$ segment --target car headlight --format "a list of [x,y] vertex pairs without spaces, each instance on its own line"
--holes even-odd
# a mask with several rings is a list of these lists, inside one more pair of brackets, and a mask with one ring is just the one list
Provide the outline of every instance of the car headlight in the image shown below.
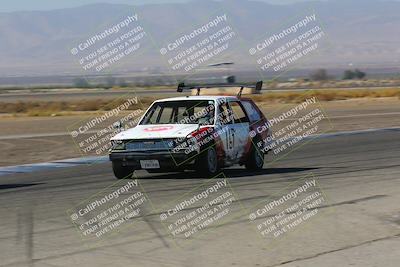
[[168,146],[171,151],[174,152],[180,152],[186,150],[192,146],[196,143],[194,138],[192,136],[188,135],[187,137],[178,138],[173,140],[171,140],[168,142]]
[[120,140],[112,140],[111,143],[111,150],[125,150],[126,145],[124,141]]

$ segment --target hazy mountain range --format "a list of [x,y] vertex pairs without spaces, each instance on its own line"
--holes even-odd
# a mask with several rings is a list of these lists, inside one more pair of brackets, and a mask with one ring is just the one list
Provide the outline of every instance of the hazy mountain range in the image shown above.
[[77,64],[77,58],[71,55],[70,49],[94,34],[101,32],[129,15],[138,14],[140,22],[148,35],[142,44],[140,55],[128,57],[116,65],[111,71],[117,73],[123,72],[127,73],[147,69],[157,69],[161,71],[166,67],[165,60],[158,52],[165,40],[171,40],[180,33],[189,32],[215,15],[228,14],[229,21],[241,39],[235,41],[230,48],[230,52],[224,59],[237,62],[237,68],[249,68],[253,66],[247,49],[272,32],[305,15],[315,13],[320,20],[327,38],[316,54],[297,65],[298,68],[313,68],[317,67],[336,68],[344,68],[350,64],[364,68],[376,68],[383,67],[398,68],[400,61],[400,3],[393,1],[359,0],[341,0],[318,2],[296,3],[288,5],[273,5],[263,2],[240,0],[227,0],[215,2],[210,0],[198,0],[186,3],[155,4],[136,6],[112,4],[98,4],[72,8],[48,11],[32,11],[5,13],[0,13],[0,76],[15,75],[72,74],[88,74]]

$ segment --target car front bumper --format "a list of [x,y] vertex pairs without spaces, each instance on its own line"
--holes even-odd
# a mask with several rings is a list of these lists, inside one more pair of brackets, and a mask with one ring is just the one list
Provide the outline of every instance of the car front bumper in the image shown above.
[[137,170],[141,168],[140,160],[158,160],[161,170],[172,170],[182,168],[180,167],[191,165],[196,158],[197,152],[193,152],[188,154],[183,152],[179,153],[172,153],[169,151],[139,151],[141,152],[133,151],[112,151],[109,155],[110,161],[118,161],[122,163],[122,166],[128,166],[133,168]]

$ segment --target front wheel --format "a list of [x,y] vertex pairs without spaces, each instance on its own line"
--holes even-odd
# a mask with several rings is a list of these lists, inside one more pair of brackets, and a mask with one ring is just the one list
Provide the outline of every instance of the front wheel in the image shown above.
[[248,159],[245,164],[246,169],[248,170],[255,171],[260,170],[263,168],[264,164],[264,153],[257,149],[256,145],[252,145],[252,150]]
[[132,177],[132,173],[134,172],[134,169],[131,168],[126,166],[123,166],[121,162],[117,161],[113,161],[112,164],[113,171],[116,178],[119,179],[127,179]]
[[198,159],[196,162],[196,168],[198,172],[204,174],[208,176],[212,176],[217,174],[218,170],[219,170],[217,153],[215,147],[209,147],[207,150],[200,154]]

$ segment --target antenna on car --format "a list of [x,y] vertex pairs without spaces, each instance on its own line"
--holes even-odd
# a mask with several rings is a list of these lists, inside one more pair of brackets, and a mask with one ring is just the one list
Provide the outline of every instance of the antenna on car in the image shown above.
[[184,90],[188,90],[197,89],[197,94],[195,95],[200,95],[200,93],[201,89],[218,88],[227,88],[236,87],[240,88],[237,97],[241,97],[244,88],[248,88],[255,89],[255,92],[258,93],[262,90],[263,81],[258,81],[255,85],[249,83],[245,84],[225,84],[227,83],[219,84],[211,84],[191,85],[185,85],[185,83],[179,83],[177,90],[177,92],[183,92]]

